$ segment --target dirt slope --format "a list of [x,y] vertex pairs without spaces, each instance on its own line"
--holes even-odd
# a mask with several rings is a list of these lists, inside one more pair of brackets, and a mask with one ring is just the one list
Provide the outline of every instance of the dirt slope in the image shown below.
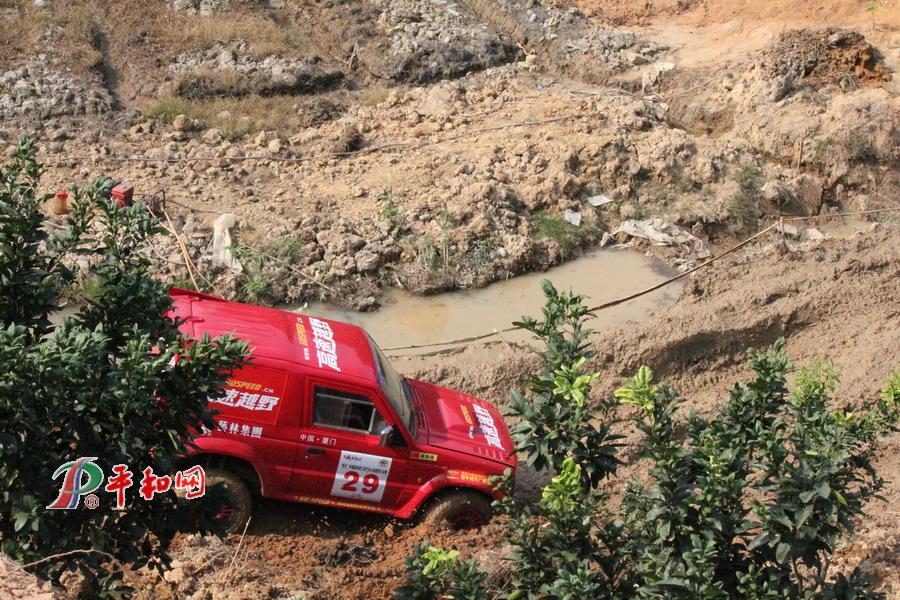
[[[695,25],[706,25],[734,20],[744,20],[749,22],[774,21],[789,23],[793,25],[810,24],[871,24],[871,12],[867,11],[867,2],[860,0],[806,0],[791,2],[781,2],[774,0],[753,1],[749,0],[654,0],[646,2],[622,2],[614,0],[575,0],[574,4],[587,14],[598,19],[616,24],[631,24],[670,20],[675,16],[680,23]],[[878,0],[876,12],[876,23],[887,30],[895,29],[900,21],[900,4],[894,0]]]

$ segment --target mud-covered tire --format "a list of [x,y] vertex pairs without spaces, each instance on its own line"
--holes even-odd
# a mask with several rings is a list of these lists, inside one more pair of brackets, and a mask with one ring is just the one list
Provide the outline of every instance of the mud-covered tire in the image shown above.
[[207,469],[206,474],[206,484],[209,489],[215,486],[220,487],[226,498],[226,502],[217,518],[224,522],[227,533],[234,533],[242,531],[247,521],[251,516],[253,507],[252,498],[247,484],[239,477],[230,471],[219,469]]
[[492,516],[491,502],[487,497],[475,491],[458,490],[449,492],[435,499],[425,511],[422,521],[431,525],[454,530],[461,530],[479,527],[489,522]]

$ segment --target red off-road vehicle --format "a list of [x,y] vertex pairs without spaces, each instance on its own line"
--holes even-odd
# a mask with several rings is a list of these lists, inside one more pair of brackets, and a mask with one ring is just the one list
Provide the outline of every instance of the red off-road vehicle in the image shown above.
[[382,513],[406,519],[422,512],[426,520],[459,528],[477,526],[490,518],[490,505],[495,493],[488,479],[516,466],[512,441],[500,414],[491,404],[453,390],[399,376],[373,340],[358,326],[280,310],[236,303],[194,292],[173,289],[174,315],[184,320],[182,332],[193,337],[229,334],[250,341],[251,363],[231,374],[224,388],[225,396],[210,403],[217,410],[215,431],[204,431],[194,441],[200,449],[189,459],[207,468],[207,485],[223,485],[230,500],[223,516],[232,528],[242,527],[252,510],[251,495]]

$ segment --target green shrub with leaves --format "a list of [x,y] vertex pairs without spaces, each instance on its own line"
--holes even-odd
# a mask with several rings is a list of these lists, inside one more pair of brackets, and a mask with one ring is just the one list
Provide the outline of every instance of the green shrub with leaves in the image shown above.
[[568,598],[594,598],[615,597],[616,591],[623,583],[618,527],[608,519],[607,494],[584,486],[581,468],[571,457],[565,460],[559,472],[543,489],[541,500],[534,506],[518,503],[510,493],[497,505],[508,517],[505,524],[512,550],[509,558],[515,563],[513,587],[509,599]]
[[[520,420],[512,429],[518,452],[539,469],[552,467],[557,472],[533,507],[515,497],[509,472],[496,483],[507,495],[495,505],[503,515],[514,566],[510,600],[529,599],[837,600],[884,598],[871,590],[858,571],[848,574],[829,572],[830,558],[841,538],[851,535],[866,502],[877,495],[883,484],[870,462],[881,437],[897,430],[900,419],[900,370],[892,375],[878,399],[865,405],[834,408],[838,377],[832,364],[820,362],[798,371],[791,387],[787,378],[794,370],[779,339],[769,351],[750,350],[750,364],[756,376],[748,383],[736,385],[715,417],[678,419],[679,396],[669,385],[654,385],[652,371],[645,366],[614,395],[618,403],[636,409],[634,421],[642,435],[642,458],[650,463],[648,477],[628,485],[618,511],[609,510],[607,494],[596,485],[617,470],[617,438],[608,433],[615,405],[611,402],[589,406],[590,384],[598,375],[582,373],[589,352],[584,322],[590,316],[579,295],[559,293],[546,281],[542,287],[547,298],[542,320],[526,318],[516,325],[535,334],[544,345],[541,371],[524,383],[530,394],[513,393],[508,414]],[[410,561],[412,588],[435,593],[439,588],[425,575],[421,551]],[[404,598],[435,598],[431,594]]]
[[474,560],[467,561],[459,558],[459,552],[455,550],[446,550],[430,545],[427,541],[416,546],[412,555],[406,559],[407,573],[405,585],[398,589],[395,594],[396,600],[437,600],[441,599],[462,600],[486,600],[488,596],[483,587],[485,576]]
[[540,470],[550,468],[559,471],[569,456],[580,466],[581,476],[586,486],[595,487],[602,479],[615,471],[619,463],[616,453],[620,437],[610,432],[614,402],[591,403],[589,398],[592,383],[599,375],[583,372],[586,360],[592,356],[587,340],[590,332],[584,325],[592,316],[584,305],[582,296],[567,292],[558,292],[550,282],[545,280],[541,287],[546,298],[542,321],[527,316],[513,325],[532,333],[544,347],[538,353],[542,361],[541,371],[523,383],[528,395],[514,390],[504,414],[516,421],[511,430],[518,451],[529,464]]
[[871,407],[831,409],[831,395],[838,381],[832,366],[821,363],[799,371],[791,392],[786,379],[792,368],[780,339],[769,352],[750,351],[755,380],[735,387],[720,413],[710,420],[691,415],[684,439],[674,418],[679,397],[669,387],[652,385],[652,373],[645,367],[616,395],[623,403],[638,406],[637,426],[645,433],[644,456],[652,462],[649,486],[631,485],[623,504],[624,533],[634,570],[635,598],[782,598],[787,599],[876,598],[858,574],[830,576],[828,561],[840,538],[853,532],[853,518],[862,514],[864,502],[876,495],[882,484],[870,462],[880,436],[896,428],[897,416],[891,405],[896,396],[891,386]]
[[[49,197],[37,191],[41,169],[35,160],[33,142],[24,139],[0,174],[0,407],[0,550],[23,564],[55,555],[32,570],[54,582],[66,571],[78,570],[84,577],[83,597],[122,594],[120,565],[163,568],[170,563],[166,551],[176,531],[210,529],[216,501],[191,502],[166,492],[146,501],[135,498],[141,469],[151,466],[157,475],[171,475],[190,444],[188,427],[213,426],[206,399],[218,396],[226,373],[241,364],[248,350],[245,344],[231,338],[189,340],[177,331],[177,324],[163,315],[172,307],[166,288],[149,276],[144,244],[159,228],[142,205],[120,208],[106,199],[109,181],[100,180],[83,189],[72,188],[74,205],[63,230],[50,230],[40,208]],[[82,456],[94,456],[109,476],[112,464],[129,464],[136,480],[125,511],[114,510],[113,496],[102,493],[98,509],[48,510],[60,487],[51,477],[60,464]],[[80,296],[81,306],[72,317],[53,316],[62,297]]]

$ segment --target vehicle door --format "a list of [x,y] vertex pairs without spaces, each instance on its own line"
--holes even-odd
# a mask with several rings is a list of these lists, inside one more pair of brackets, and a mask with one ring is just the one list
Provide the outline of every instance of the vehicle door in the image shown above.
[[[300,433],[301,446],[297,458],[298,467],[294,471],[290,486],[291,492],[300,496],[337,503],[351,503],[375,510],[394,510],[404,484],[408,466],[409,450],[406,442],[396,428],[395,420],[385,408],[383,400],[375,391],[328,379],[310,377],[306,388],[308,400]],[[380,434],[386,425],[395,425],[395,434],[388,445],[380,446]]]
[[254,466],[264,478],[265,495],[279,495],[284,493],[290,480],[298,447],[296,442],[301,419],[300,400],[304,390],[302,377],[294,372],[288,363],[257,357],[254,364],[244,366],[232,372],[223,387],[225,393],[223,397],[210,402],[209,408],[219,412],[213,417],[217,427],[211,435],[250,445],[257,462]]

